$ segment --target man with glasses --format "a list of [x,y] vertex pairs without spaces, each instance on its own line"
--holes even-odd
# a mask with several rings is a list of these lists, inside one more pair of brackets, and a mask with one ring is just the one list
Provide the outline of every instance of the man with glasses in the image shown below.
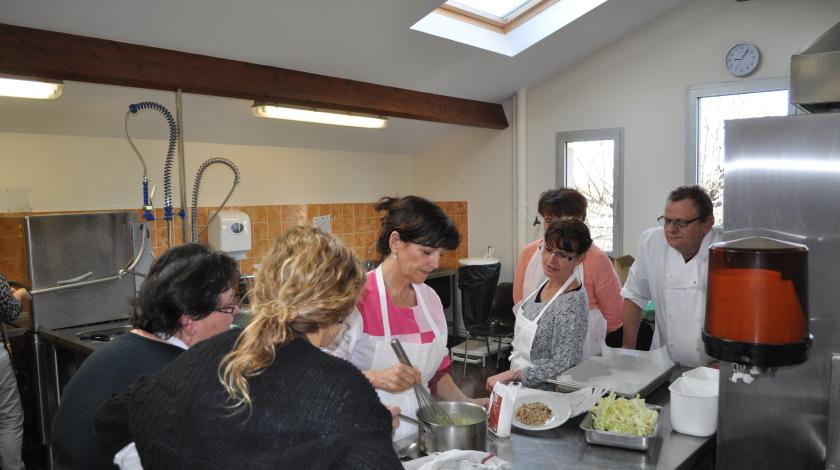
[[705,309],[709,246],[721,240],[721,227],[714,227],[713,205],[708,194],[700,186],[682,186],[672,191],[667,198],[664,214],[657,219],[662,227],[647,230],[640,236],[635,259],[621,293],[624,299],[623,310],[624,331],[623,344],[625,348],[635,348],[643,307],[652,299],[656,312],[655,329],[651,349],[666,346],[672,360],[685,366],[693,367],[706,364],[711,360],[705,353],[701,338]]

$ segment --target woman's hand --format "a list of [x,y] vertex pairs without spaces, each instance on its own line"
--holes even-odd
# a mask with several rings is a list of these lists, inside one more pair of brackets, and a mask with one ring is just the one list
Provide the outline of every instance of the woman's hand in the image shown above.
[[485,397],[483,398],[478,398],[470,399],[469,401],[480,406],[481,406],[486,409],[489,407],[489,398]]
[[398,416],[402,410],[398,406],[392,405],[387,407],[392,417],[392,433],[396,431],[400,424],[400,420]]
[[27,300],[31,300],[32,298],[31,294],[24,288],[20,288],[16,289],[12,288],[12,294],[18,301]]
[[421,383],[421,372],[417,369],[401,363],[386,369],[375,371],[370,370],[363,372],[374,387],[391,393],[399,393],[405,391],[413,385]]
[[499,374],[489,377],[486,382],[486,387],[488,391],[492,391],[496,383],[499,382],[506,384],[514,379],[515,377],[514,371],[509,370]]

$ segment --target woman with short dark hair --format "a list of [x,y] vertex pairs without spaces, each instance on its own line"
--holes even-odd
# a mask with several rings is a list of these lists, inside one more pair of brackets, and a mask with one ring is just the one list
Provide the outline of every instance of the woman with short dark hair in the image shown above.
[[258,271],[251,297],[254,318],[245,330],[227,332],[188,350],[159,373],[142,379],[100,408],[96,423],[106,452],[120,451],[119,461],[134,448],[146,470],[187,468],[222,469],[402,469],[391,443],[392,418],[360,371],[345,361],[326,354],[319,349],[340,334],[345,318],[351,313],[366,279],[359,259],[335,237],[312,227],[295,227],[275,240]]
[[118,336],[96,350],[82,365],[65,388],[59,409],[53,423],[52,445],[56,468],[89,469],[112,469],[111,460],[101,455],[94,428],[94,415],[101,404],[108,398],[124,390],[139,377],[159,370],[186,349],[203,340],[229,329],[233,316],[238,310],[234,298],[238,273],[235,261],[222,252],[214,252],[205,245],[187,244],[173,247],[156,259],[143,283],[130,319],[133,329],[128,333]]
[[[453,250],[459,245],[460,237],[452,220],[434,203],[418,196],[406,196],[399,198],[382,198],[376,206],[376,210],[385,212],[379,237],[376,246],[383,259],[379,267],[368,274],[365,287],[355,313],[348,318],[348,330],[334,353],[360,368],[377,391],[384,405],[399,406],[403,414],[415,417],[418,405],[415,395],[410,388],[415,383],[434,389],[438,398],[456,401],[471,401],[484,405],[487,399],[472,400],[464,395],[447,372],[451,363],[447,348],[447,324],[440,298],[424,281],[438,265],[443,250]],[[390,339],[399,339],[414,368],[399,363],[389,343]],[[403,422],[396,431],[395,440],[400,441],[416,432],[416,426]]]
[[587,294],[583,287],[580,267],[592,242],[588,228],[580,220],[568,218],[555,221],[549,226],[545,236],[545,244],[541,254],[542,264],[545,276],[536,290],[523,300],[519,307],[512,344],[511,369],[488,378],[486,386],[491,391],[496,382],[505,383],[516,380],[531,388],[542,386],[547,379],[555,378],[563,371],[579,363],[583,358],[583,348],[588,326],[588,305]]

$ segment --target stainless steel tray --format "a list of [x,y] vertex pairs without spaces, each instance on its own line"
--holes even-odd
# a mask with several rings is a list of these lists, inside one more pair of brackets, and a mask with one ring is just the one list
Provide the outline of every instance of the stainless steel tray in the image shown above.
[[589,411],[579,426],[585,433],[587,443],[615,447],[645,451],[651,446],[651,442],[659,435],[659,419],[661,416],[662,406],[647,404],[645,406],[658,412],[657,421],[653,433],[647,436],[634,436],[620,433],[596,430],[593,426],[593,416]]
[[[588,362],[594,360],[591,358],[565,371],[564,374],[571,374],[574,378],[575,374],[581,375],[575,380],[560,380],[560,376],[554,379],[547,379],[546,382],[553,384],[556,391],[563,393],[568,393],[588,387],[606,386],[608,388],[612,388],[599,381],[594,378],[589,376],[593,374],[592,367],[604,367]],[[644,398],[651,394],[671,377],[671,373],[676,366],[672,366],[656,371],[656,375],[650,375],[646,381],[639,383],[637,387],[631,390],[613,390],[616,395],[628,398],[635,398],[637,395]],[[600,375],[608,372],[603,371],[594,373]]]
[[[629,398],[635,398],[637,395],[642,398],[646,398],[650,394],[657,389],[664,383],[668,381],[673,370],[677,366],[673,366],[664,370],[658,375],[639,389],[629,393],[615,392],[617,396]],[[553,384],[556,391],[563,393],[573,392],[588,387],[597,386],[586,382],[566,382],[555,379],[549,379],[545,381]]]

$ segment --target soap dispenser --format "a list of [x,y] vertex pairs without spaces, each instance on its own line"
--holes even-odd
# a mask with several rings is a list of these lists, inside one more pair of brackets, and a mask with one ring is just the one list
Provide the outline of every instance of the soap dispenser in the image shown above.
[[252,245],[251,234],[252,230],[249,216],[245,212],[234,210],[222,210],[218,214],[211,222],[208,228],[208,241],[211,246],[218,250],[226,252],[233,258],[237,260],[241,260],[246,258],[246,253],[251,249]]

